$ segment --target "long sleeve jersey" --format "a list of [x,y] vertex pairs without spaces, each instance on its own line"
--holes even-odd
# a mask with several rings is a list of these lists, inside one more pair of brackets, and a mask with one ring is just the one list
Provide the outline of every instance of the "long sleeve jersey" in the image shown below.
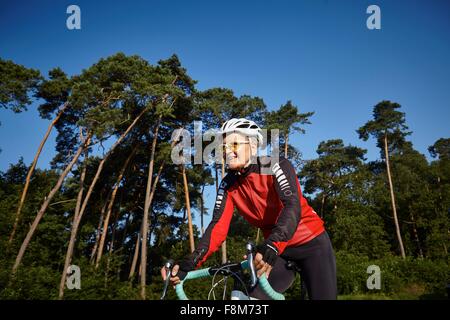
[[256,163],[251,164],[241,171],[230,171],[221,182],[216,198],[212,219],[204,234],[199,242],[195,251],[183,260],[180,265],[183,270],[189,271],[201,266],[211,254],[217,251],[226,238],[233,213],[235,208],[250,224],[261,229],[265,238],[273,243],[281,254],[288,247],[294,247],[310,241],[324,231],[323,221],[315,212],[302,195],[300,185],[295,170],[292,165],[287,159],[280,157],[278,162],[269,157],[258,157]]

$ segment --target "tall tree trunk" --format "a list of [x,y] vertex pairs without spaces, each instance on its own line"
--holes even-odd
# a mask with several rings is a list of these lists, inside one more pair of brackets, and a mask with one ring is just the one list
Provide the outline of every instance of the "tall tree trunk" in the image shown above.
[[[141,279],[140,281],[142,274],[142,265],[143,264],[139,263],[138,274],[138,280],[140,283]],[[143,240],[144,239],[141,239],[141,243]]]
[[111,236],[110,245],[108,249],[108,254],[106,266],[105,275],[105,289],[107,288],[108,278],[108,277],[110,270],[111,257],[114,249],[114,245],[116,229],[119,216],[120,212],[120,204],[119,207],[117,211],[115,216],[115,220],[113,225],[112,228]]
[[127,129],[118,139],[113,145],[101,161],[98,166],[97,171],[91,184],[84,200],[83,205],[80,212],[79,219],[81,219],[87,205],[88,201],[99,178],[104,166],[105,162],[114,151],[118,145],[120,145],[125,138],[138,121],[148,109],[146,108],[141,111],[141,112],[134,120]]
[[[161,175],[163,169],[165,165],[165,159],[160,166],[158,170],[158,172],[153,182],[153,186],[152,186],[150,194],[148,198],[148,205],[150,209],[153,200],[156,189],[157,184]],[[141,264],[139,270],[139,274],[141,277],[141,282],[142,280],[142,275],[143,275],[145,270],[147,270],[143,267],[142,260],[142,253],[141,255]],[[148,230],[150,227],[150,223],[148,223],[148,217],[147,220],[147,224],[146,222],[147,230],[147,235],[149,234]],[[143,232],[144,224],[140,233],[144,234]],[[144,291],[144,300],[145,298],[145,289]],[[172,143],[172,148],[174,145],[174,143]],[[141,241],[145,240],[144,239],[143,237]],[[141,289],[141,293],[142,295],[142,291]],[[142,243],[141,246],[142,248]]]
[[107,231],[109,223],[109,221],[112,211],[117,193],[119,187],[129,163],[132,158],[137,150],[138,145],[136,145],[131,152],[127,158],[123,166],[122,167],[113,189],[109,203],[107,211],[103,224],[103,231],[101,235],[98,251],[97,255],[95,268],[98,268],[99,263],[102,257],[105,241],[107,235]]
[[[227,251],[226,240],[222,243],[221,248],[222,256],[221,260],[223,264],[227,263]],[[222,161],[222,166],[221,170],[222,174],[221,176],[222,180],[224,179],[225,175],[225,166],[224,159],[225,158],[221,157]]]
[[137,236],[135,249],[129,275],[129,280],[132,280],[133,277],[136,269],[137,261],[138,260],[140,244],[142,232],[142,222],[141,225],[141,229],[138,234]]
[[148,231],[149,225],[148,219],[150,204],[150,196],[152,184],[153,174],[154,159],[156,146],[158,135],[159,128],[162,120],[162,115],[160,115],[157,122],[152,143],[151,157],[150,157],[148,178],[147,182],[146,193],[144,208],[142,233],[141,254],[141,272],[142,272],[140,281],[141,285],[141,289],[140,294],[142,299],[145,300],[146,298],[146,276],[147,254]]
[[100,239],[101,229],[103,224],[103,220],[105,215],[107,206],[109,202],[108,200],[109,198],[109,194],[103,206],[102,207],[99,222],[96,232],[96,237],[95,244],[92,250],[90,258],[90,263],[93,264],[94,264],[97,252]]
[[[75,210],[72,224],[74,224],[76,221],[79,214],[80,209],[84,190],[84,183],[87,169],[88,151],[86,150],[85,156],[84,160],[85,164],[82,171],[80,178],[80,186],[77,198],[77,201]],[[65,284],[67,275],[67,270],[71,262],[71,257],[70,257],[66,255],[64,267],[62,273],[59,290],[59,299],[62,299],[64,295]]]
[[[121,250],[123,249],[127,234],[129,224],[131,216],[131,212],[129,211],[128,210],[127,216],[125,220],[125,222],[122,233],[122,236],[119,242],[121,248],[119,249]],[[117,279],[120,279],[120,275],[122,270],[122,264],[119,264],[117,270]]]
[[31,178],[42,150],[54,125],[58,122],[61,116],[69,104],[66,102],[61,109],[58,114],[49,126],[46,133],[39,146],[29,170],[27,175],[25,185],[21,197],[18,207],[16,212],[15,219],[12,231],[8,240],[8,247],[12,243],[20,220],[21,212],[26,197],[30,182]]
[[100,261],[103,255],[103,250],[105,246],[106,236],[107,238],[108,232],[109,220],[111,216],[113,207],[114,207],[114,201],[116,197],[117,191],[116,187],[111,195],[111,199],[108,204],[108,209],[107,209],[105,218],[103,221],[103,227],[101,233],[100,240],[95,261],[95,269],[97,269],[100,263]]
[[[158,170],[158,172],[153,182],[153,186],[152,186],[150,194],[148,198],[148,205],[150,209],[153,200],[157,184],[161,175],[163,169],[165,165],[165,161],[163,161]],[[141,276],[141,280],[142,282],[142,277],[146,272],[146,268],[143,266],[146,266],[146,263],[144,265],[142,262],[142,252],[141,254],[141,263],[139,271],[139,275]],[[149,232],[148,231],[150,227],[150,224],[147,215],[147,220],[146,227],[147,225],[147,230],[146,235],[147,233],[147,238],[142,238],[141,242],[142,241],[147,240],[148,242],[148,236]],[[145,299],[145,288],[144,291],[144,298],[142,299]],[[143,229],[142,230],[142,234],[144,234]],[[142,286],[141,288],[141,295],[142,293]],[[146,257],[145,256],[145,261],[146,261]],[[144,229],[144,224],[143,227]]]
[[387,139],[387,135],[385,132],[384,139],[384,148],[386,161],[386,165],[389,184],[390,189],[391,201],[396,232],[397,237],[399,244],[402,258],[405,259],[406,257],[401,234],[400,228],[397,215],[395,197],[394,195],[393,184],[391,176],[389,160],[389,156]]
[[185,200],[186,207],[188,219],[189,240],[191,253],[195,250],[195,245],[194,241],[193,232],[192,217],[190,207],[190,201],[188,185],[185,167],[185,165],[181,165],[182,169],[183,182],[184,186]]
[[[437,183],[439,191],[438,194],[439,202],[438,200],[439,208],[439,214],[435,205],[435,210],[436,214],[441,215],[443,211],[445,213],[448,211],[444,208],[443,193],[441,181],[441,177],[439,175],[437,178]],[[445,256],[448,256],[448,250],[445,239],[442,244],[443,245],[443,249]],[[450,234],[450,230],[447,230],[445,235],[449,235]]]
[[131,213],[132,212],[128,211],[127,217],[125,221],[125,222],[121,239],[119,243],[123,246],[126,239],[126,237],[130,220],[131,218]]
[[321,205],[320,217],[323,219],[323,212],[325,201],[325,195],[323,192],[322,196]]
[[66,255],[66,261],[70,261],[73,254],[73,250],[75,243],[79,225],[86,208],[91,195],[103,169],[104,165],[106,161],[113,152],[118,145],[122,142],[140,118],[148,110],[144,108],[141,112],[129,126],[127,129],[119,138],[113,145],[108,152],[100,162],[96,173],[85,197],[80,211],[76,218],[72,227],[70,240]]
[[284,151],[286,160],[288,157],[288,137],[289,139],[288,133],[286,133],[285,142]]
[[[143,217],[142,236],[141,250],[140,279],[141,289],[140,294],[142,299],[146,300],[146,276],[147,254],[147,247],[149,224],[149,218],[148,220],[149,211],[160,175],[165,164],[165,161],[163,161],[159,169],[152,188],[154,160],[156,146],[158,135],[159,128],[161,124],[162,120],[162,116],[160,114],[155,130],[154,137],[152,143],[152,148],[150,160],[149,165],[149,173],[147,183]],[[172,149],[177,141],[175,138],[171,145]],[[175,101],[175,99],[173,99],[172,106]],[[163,98],[166,99],[167,95]],[[180,132],[181,135],[181,129]]]
[[[130,225],[129,223],[131,219],[135,220],[135,215],[130,213],[132,212],[130,211],[129,210],[127,220],[125,225],[124,230],[121,241],[122,247],[125,243],[125,239],[126,241],[128,229]],[[137,195],[137,199],[135,200],[134,205],[137,208],[140,202],[140,198],[141,194],[139,192]],[[137,184],[136,189],[140,189],[141,187],[142,186],[138,185]],[[134,174],[135,170],[134,169],[132,174]],[[141,231],[141,228],[140,229]]]
[[12,274],[14,275],[23,258],[23,256],[28,246],[30,241],[36,230],[38,225],[44,214],[50,202],[53,198],[60,188],[65,178],[72,168],[78,159],[85,147],[89,145],[91,139],[91,135],[89,132],[86,139],[78,149],[70,163],[67,166],[60,176],[56,184],[50,192],[46,197],[31,226],[22,244],[12,269]]
[[414,238],[417,244],[419,253],[419,258],[422,259],[423,259],[423,253],[422,249],[418,235],[417,226],[416,224],[414,215],[411,209],[410,207],[410,216],[412,223],[413,232]]
[[201,215],[201,234],[203,237],[204,231],[204,201],[203,197],[204,195],[204,191],[205,185],[202,185],[202,188],[200,201],[201,209],[200,207]]

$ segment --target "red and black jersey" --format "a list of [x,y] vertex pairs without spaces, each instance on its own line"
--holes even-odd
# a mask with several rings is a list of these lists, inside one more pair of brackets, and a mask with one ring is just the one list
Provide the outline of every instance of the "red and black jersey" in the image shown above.
[[216,199],[212,220],[198,244],[196,250],[180,264],[181,269],[187,271],[200,267],[209,256],[217,250],[226,238],[233,213],[235,208],[250,224],[261,229],[265,239],[270,240],[277,248],[280,255],[286,247],[294,247],[307,242],[319,235],[324,231],[323,221],[310,206],[302,195],[300,185],[295,170],[290,162],[284,158],[280,158],[278,162],[269,157],[258,157],[256,163],[250,165],[241,171],[230,171],[221,182]]

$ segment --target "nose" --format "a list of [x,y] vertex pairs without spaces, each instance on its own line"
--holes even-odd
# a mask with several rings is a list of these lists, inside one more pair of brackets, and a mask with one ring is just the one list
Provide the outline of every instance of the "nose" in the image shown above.
[[236,152],[232,151],[234,150],[228,149],[227,148],[225,155],[226,153],[226,157],[237,157],[237,156]]

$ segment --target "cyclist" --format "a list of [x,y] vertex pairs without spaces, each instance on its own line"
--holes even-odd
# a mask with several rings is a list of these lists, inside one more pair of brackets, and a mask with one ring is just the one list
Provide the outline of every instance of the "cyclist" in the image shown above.
[[[200,267],[211,254],[218,250],[227,235],[234,208],[252,225],[261,229],[265,239],[262,244],[258,245],[254,261],[259,276],[265,271],[272,288],[281,293],[285,292],[293,283],[296,272],[290,264],[294,263],[300,268],[310,299],[337,299],[337,294],[335,258],[331,242],[321,219],[309,205],[302,195],[299,182],[295,170],[290,162],[281,156],[278,162],[269,157],[257,157],[257,150],[263,139],[260,128],[255,122],[243,118],[237,119],[232,118],[223,124],[220,132],[224,140],[224,153],[228,167],[228,173],[221,182],[216,199],[212,220],[198,244],[196,250],[173,268],[171,280],[172,285],[178,284],[185,277],[186,273]],[[250,293],[251,298],[263,299],[268,298],[257,285]],[[165,270],[163,266],[160,273],[165,281]]]

